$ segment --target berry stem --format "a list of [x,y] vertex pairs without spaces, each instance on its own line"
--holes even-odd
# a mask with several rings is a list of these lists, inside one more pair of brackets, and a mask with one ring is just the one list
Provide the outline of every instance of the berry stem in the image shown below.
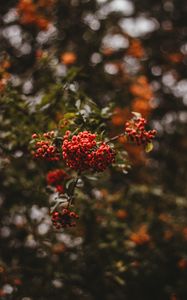
[[70,198],[69,203],[68,202],[68,207],[72,205],[74,198],[74,192],[78,182],[79,177],[81,172],[80,171],[77,175],[77,177],[75,179],[74,183],[70,192],[70,196],[69,194]]
[[105,142],[108,143],[113,142],[114,141],[118,139],[118,138],[123,136],[126,135],[126,132],[122,132],[122,133],[116,136],[115,136],[107,141]]

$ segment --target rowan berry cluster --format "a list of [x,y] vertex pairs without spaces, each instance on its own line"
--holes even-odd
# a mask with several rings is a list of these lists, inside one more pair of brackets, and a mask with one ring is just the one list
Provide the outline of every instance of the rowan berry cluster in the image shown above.
[[[125,131],[105,142],[100,141],[97,135],[88,131],[84,131],[74,134],[68,130],[65,133],[63,137],[57,137],[54,131],[52,131],[42,134],[33,134],[32,137],[35,149],[33,152],[35,158],[41,158],[50,161],[58,161],[62,158],[66,166],[77,171],[77,178],[74,178],[67,182],[65,192],[64,189],[64,184],[70,177],[63,169],[56,169],[52,171],[49,171],[46,177],[47,184],[56,188],[56,191],[64,194],[54,200],[57,200],[54,206],[55,210],[51,215],[51,219],[54,226],[57,229],[75,226],[79,215],[68,209],[74,202],[74,192],[78,182],[80,174],[83,171],[102,172],[114,162],[116,153],[108,143],[116,140],[125,135],[132,141],[136,142],[138,145],[142,144],[147,145],[155,136],[157,130],[151,130],[147,131],[145,127],[148,121],[134,113],[134,117],[130,121],[125,123]],[[123,219],[127,216],[127,213],[119,211],[117,217]],[[147,236],[144,234],[143,238],[148,240]],[[132,238],[136,239],[135,234]]]
[[57,229],[69,227],[73,227],[76,226],[76,222],[75,220],[79,218],[78,214],[74,213],[76,212],[71,211],[68,209],[63,209],[61,213],[57,211],[53,212],[52,215],[51,219],[54,227]]
[[112,150],[110,146],[105,143],[102,143],[96,150],[92,152],[92,158],[90,162],[90,168],[97,172],[103,171],[110,165],[115,161],[115,154],[114,150]]
[[62,146],[62,154],[67,166],[80,172],[88,169],[99,172],[100,171],[104,171],[110,164],[114,162],[115,157],[115,153],[110,146],[105,143],[98,145],[96,141],[96,135],[86,131],[81,132],[71,138],[70,139],[71,131],[66,131],[66,132]]
[[156,130],[151,130],[147,131],[145,128],[147,121],[143,118],[133,118],[133,119],[125,123],[125,131],[130,140],[134,142],[138,145],[142,145],[141,144],[145,145],[151,142],[151,140],[155,137],[156,133]]
[[54,186],[58,192],[63,193],[64,191],[64,186],[63,186],[65,179],[67,179],[69,177],[67,173],[63,170],[61,169],[57,169],[49,172],[48,173],[46,177],[47,184],[51,186]]
[[58,161],[60,158],[60,154],[57,147],[54,144],[54,131],[50,131],[50,132],[45,133],[42,135],[33,134],[31,138],[35,140],[35,151],[33,151],[33,154],[35,158],[41,158],[50,161]]

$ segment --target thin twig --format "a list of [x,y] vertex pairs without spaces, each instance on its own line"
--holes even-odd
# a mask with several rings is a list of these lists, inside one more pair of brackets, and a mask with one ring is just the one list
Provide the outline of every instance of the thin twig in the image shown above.
[[69,199],[68,207],[72,205],[74,198],[74,192],[78,182],[80,174],[80,172],[79,172],[75,180],[73,185],[69,196],[70,196],[70,201]]
[[127,132],[124,132],[120,134],[116,136],[115,136],[107,141],[105,142],[108,143],[112,142],[116,140],[120,137],[124,136],[126,133]]

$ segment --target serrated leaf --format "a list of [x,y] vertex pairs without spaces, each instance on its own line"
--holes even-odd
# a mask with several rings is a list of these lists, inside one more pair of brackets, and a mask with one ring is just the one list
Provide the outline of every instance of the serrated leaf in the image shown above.
[[149,142],[151,143],[146,144],[145,150],[147,153],[152,151],[153,149],[153,143]]

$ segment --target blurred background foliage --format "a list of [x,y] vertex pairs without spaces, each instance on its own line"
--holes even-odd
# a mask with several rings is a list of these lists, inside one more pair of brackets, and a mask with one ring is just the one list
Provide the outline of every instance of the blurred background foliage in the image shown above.
[[[0,0],[0,7],[0,165],[0,206],[1,234],[0,279],[1,277],[0,298],[18,300],[91,299],[164,300],[187,300],[187,223],[186,219],[187,207],[186,197],[187,191],[186,153],[187,147],[187,67],[187,2],[183,0],[141,0],[91,0]],[[132,167],[127,175],[111,170],[99,176],[99,181],[87,180],[83,188],[77,192],[77,208],[81,217],[76,228],[57,231],[52,228],[49,213],[45,176],[48,171],[60,166],[54,163],[34,161],[30,152],[29,141],[33,132],[44,132],[55,128],[66,119],[71,123],[72,114],[77,114],[77,127],[101,132],[103,128],[112,136],[122,131],[131,111],[139,111],[158,132],[153,152],[147,156],[141,148],[127,144],[123,138],[119,142],[119,146],[128,152]]]

